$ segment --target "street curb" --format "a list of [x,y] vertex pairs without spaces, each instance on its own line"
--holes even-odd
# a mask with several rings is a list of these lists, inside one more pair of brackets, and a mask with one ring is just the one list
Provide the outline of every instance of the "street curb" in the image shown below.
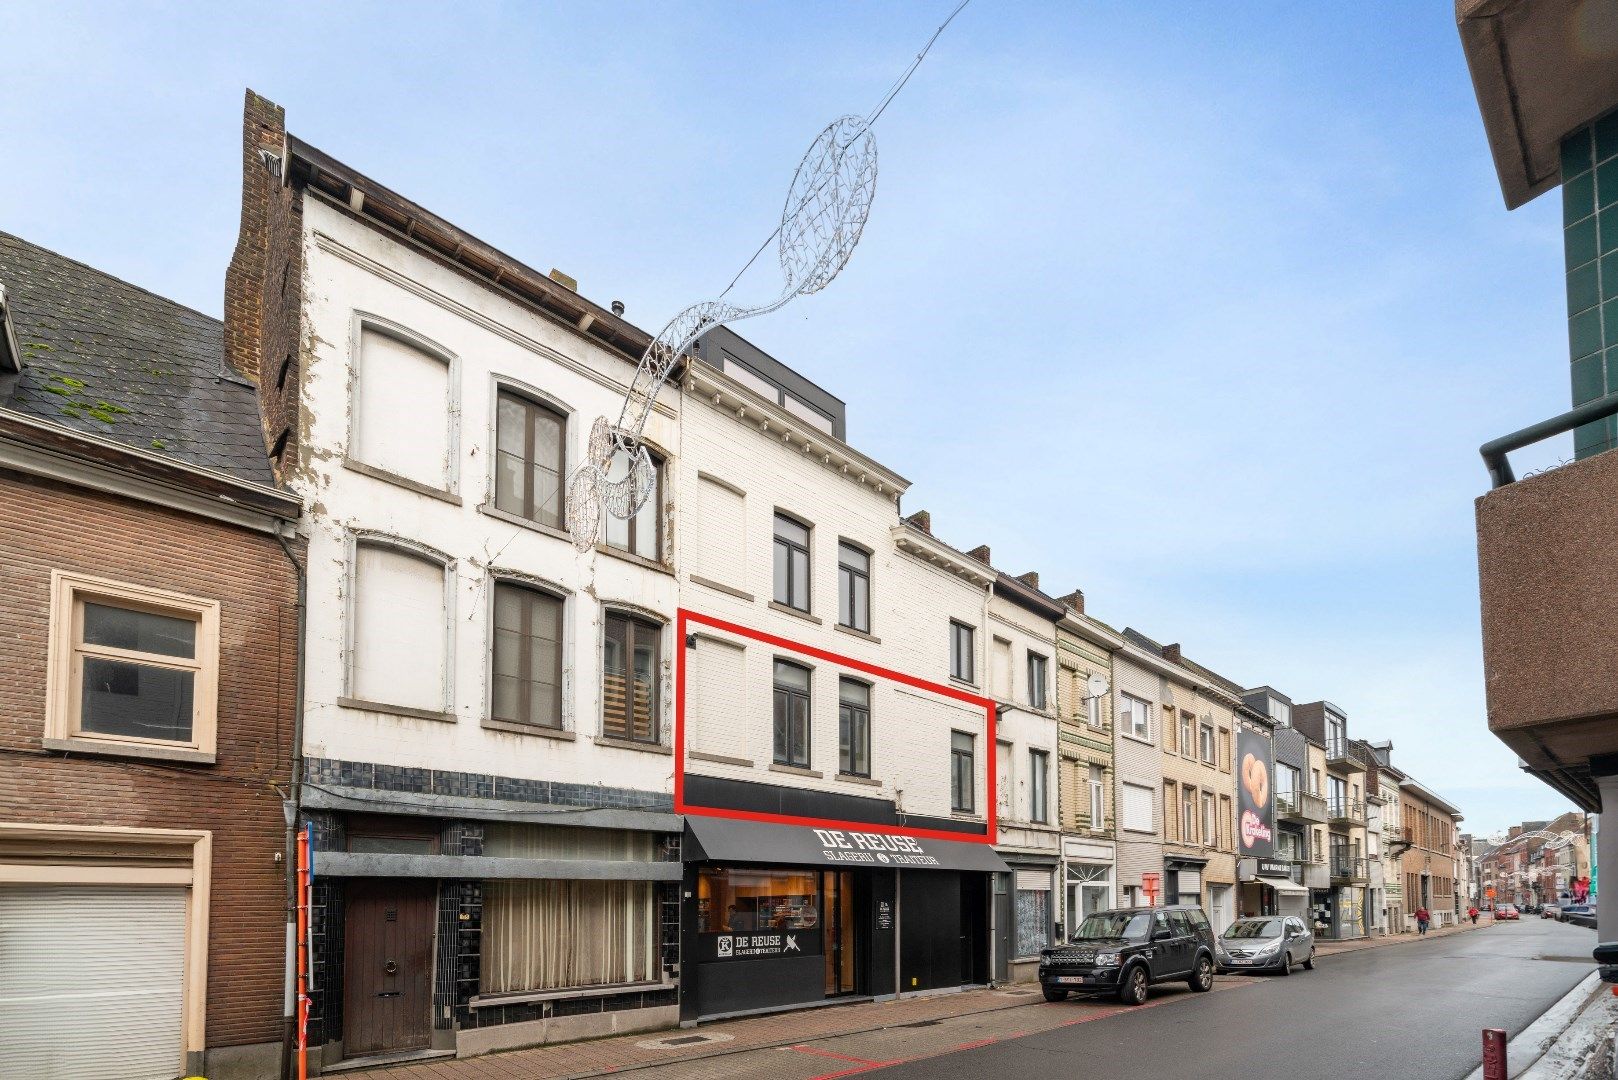
[[1327,960],[1386,947],[1413,944],[1428,940],[1437,940],[1465,933],[1482,931],[1486,927],[1482,924],[1474,926],[1462,926],[1446,932],[1424,937],[1418,935],[1406,936],[1402,934],[1397,936],[1387,936],[1377,939],[1359,939],[1368,943],[1322,953],[1317,948],[1316,961]]
[[[1598,971],[1592,971],[1561,998],[1507,1044],[1508,1080],[1528,1072],[1548,1051],[1558,1038],[1570,1028],[1603,985]],[[1481,1064],[1464,1080],[1483,1080],[1483,1069]]]

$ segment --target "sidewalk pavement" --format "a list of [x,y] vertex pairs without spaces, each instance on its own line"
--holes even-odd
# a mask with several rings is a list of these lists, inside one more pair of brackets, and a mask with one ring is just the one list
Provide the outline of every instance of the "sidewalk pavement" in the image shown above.
[[[694,1029],[677,1029],[501,1052],[465,1059],[439,1059],[340,1074],[346,1080],[573,1080],[664,1065],[685,1063],[777,1047],[792,1047],[867,1033],[929,1025],[1045,1004],[1037,984],[1023,984],[878,1002],[862,1002],[704,1024]],[[1073,1000],[1053,1008],[1063,1009],[1061,1023],[1075,1023],[1128,1011],[1128,1007],[1105,1001]],[[1418,935],[1404,934],[1386,937],[1320,944],[1317,957],[1414,942]],[[1250,977],[1220,976],[1215,988],[1233,988],[1254,983]],[[1467,925],[1430,931],[1431,938],[1485,928]],[[1193,995],[1155,995],[1148,1008]],[[1047,1026],[1045,1022],[1012,1024],[1027,1031]],[[1026,1032],[1005,1032],[1005,1038]]]
[[[1416,942],[1423,939],[1421,935],[1410,932],[1375,937],[1354,939],[1341,941],[1317,939],[1316,955],[1321,958],[1370,949]],[[1424,936],[1428,939],[1445,937],[1457,934],[1487,930],[1492,925],[1488,919],[1481,919],[1476,926],[1466,923],[1455,926],[1432,929]]]

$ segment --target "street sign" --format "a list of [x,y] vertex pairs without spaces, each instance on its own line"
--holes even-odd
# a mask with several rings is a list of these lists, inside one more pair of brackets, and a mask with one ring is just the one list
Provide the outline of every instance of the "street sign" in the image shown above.
[[1496,895],[1496,889],[1492,886],[1485,888],[1485,896],[1489,899],[1494,899]]
[[1142,890],[1146,894],[1149,906],[1157,906],[1157,898],[1161,885],[1161,875],[1156,872],[1143,872],[1141,876]]

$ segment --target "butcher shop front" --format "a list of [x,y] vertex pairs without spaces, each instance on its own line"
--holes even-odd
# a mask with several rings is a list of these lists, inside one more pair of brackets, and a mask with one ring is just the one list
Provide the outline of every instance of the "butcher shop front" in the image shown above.
[[814,1005],[844,998],[887,998],[906,993],[984,984],[989,980],[989,906],[992,875],[1007,868],[988,844],[837,827],[819,828],[689,815],[686,820],[682,953],[695,960],[682,965],[681,1020],[701,1020]]

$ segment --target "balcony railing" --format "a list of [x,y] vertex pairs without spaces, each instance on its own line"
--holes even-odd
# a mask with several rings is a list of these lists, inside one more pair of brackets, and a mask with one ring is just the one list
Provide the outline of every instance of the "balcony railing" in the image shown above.
[[1277,817],[1282,820],[1317,824],[1324,823],[1327,819],[1326,800],[1322,796],[1306,792],[1284,792],[1275,794],[1275,805]]
[[1362,772],[1366,770],[1366,765],[1359,752],[1350,741],[1345,738],[1336,740],[1328,740],[1326,750],[1328,768],[1342,772]]
[[1345,883],[1364,882],[1368,880],[1367,859],[1348,856],[1332,855],[1330,859],[1330,878],[1334,884]]
[[1363,803],[1346,799],[1330,799],[1328,803],[1328,820],[1334,824],[1363,824],[1365,819]]

